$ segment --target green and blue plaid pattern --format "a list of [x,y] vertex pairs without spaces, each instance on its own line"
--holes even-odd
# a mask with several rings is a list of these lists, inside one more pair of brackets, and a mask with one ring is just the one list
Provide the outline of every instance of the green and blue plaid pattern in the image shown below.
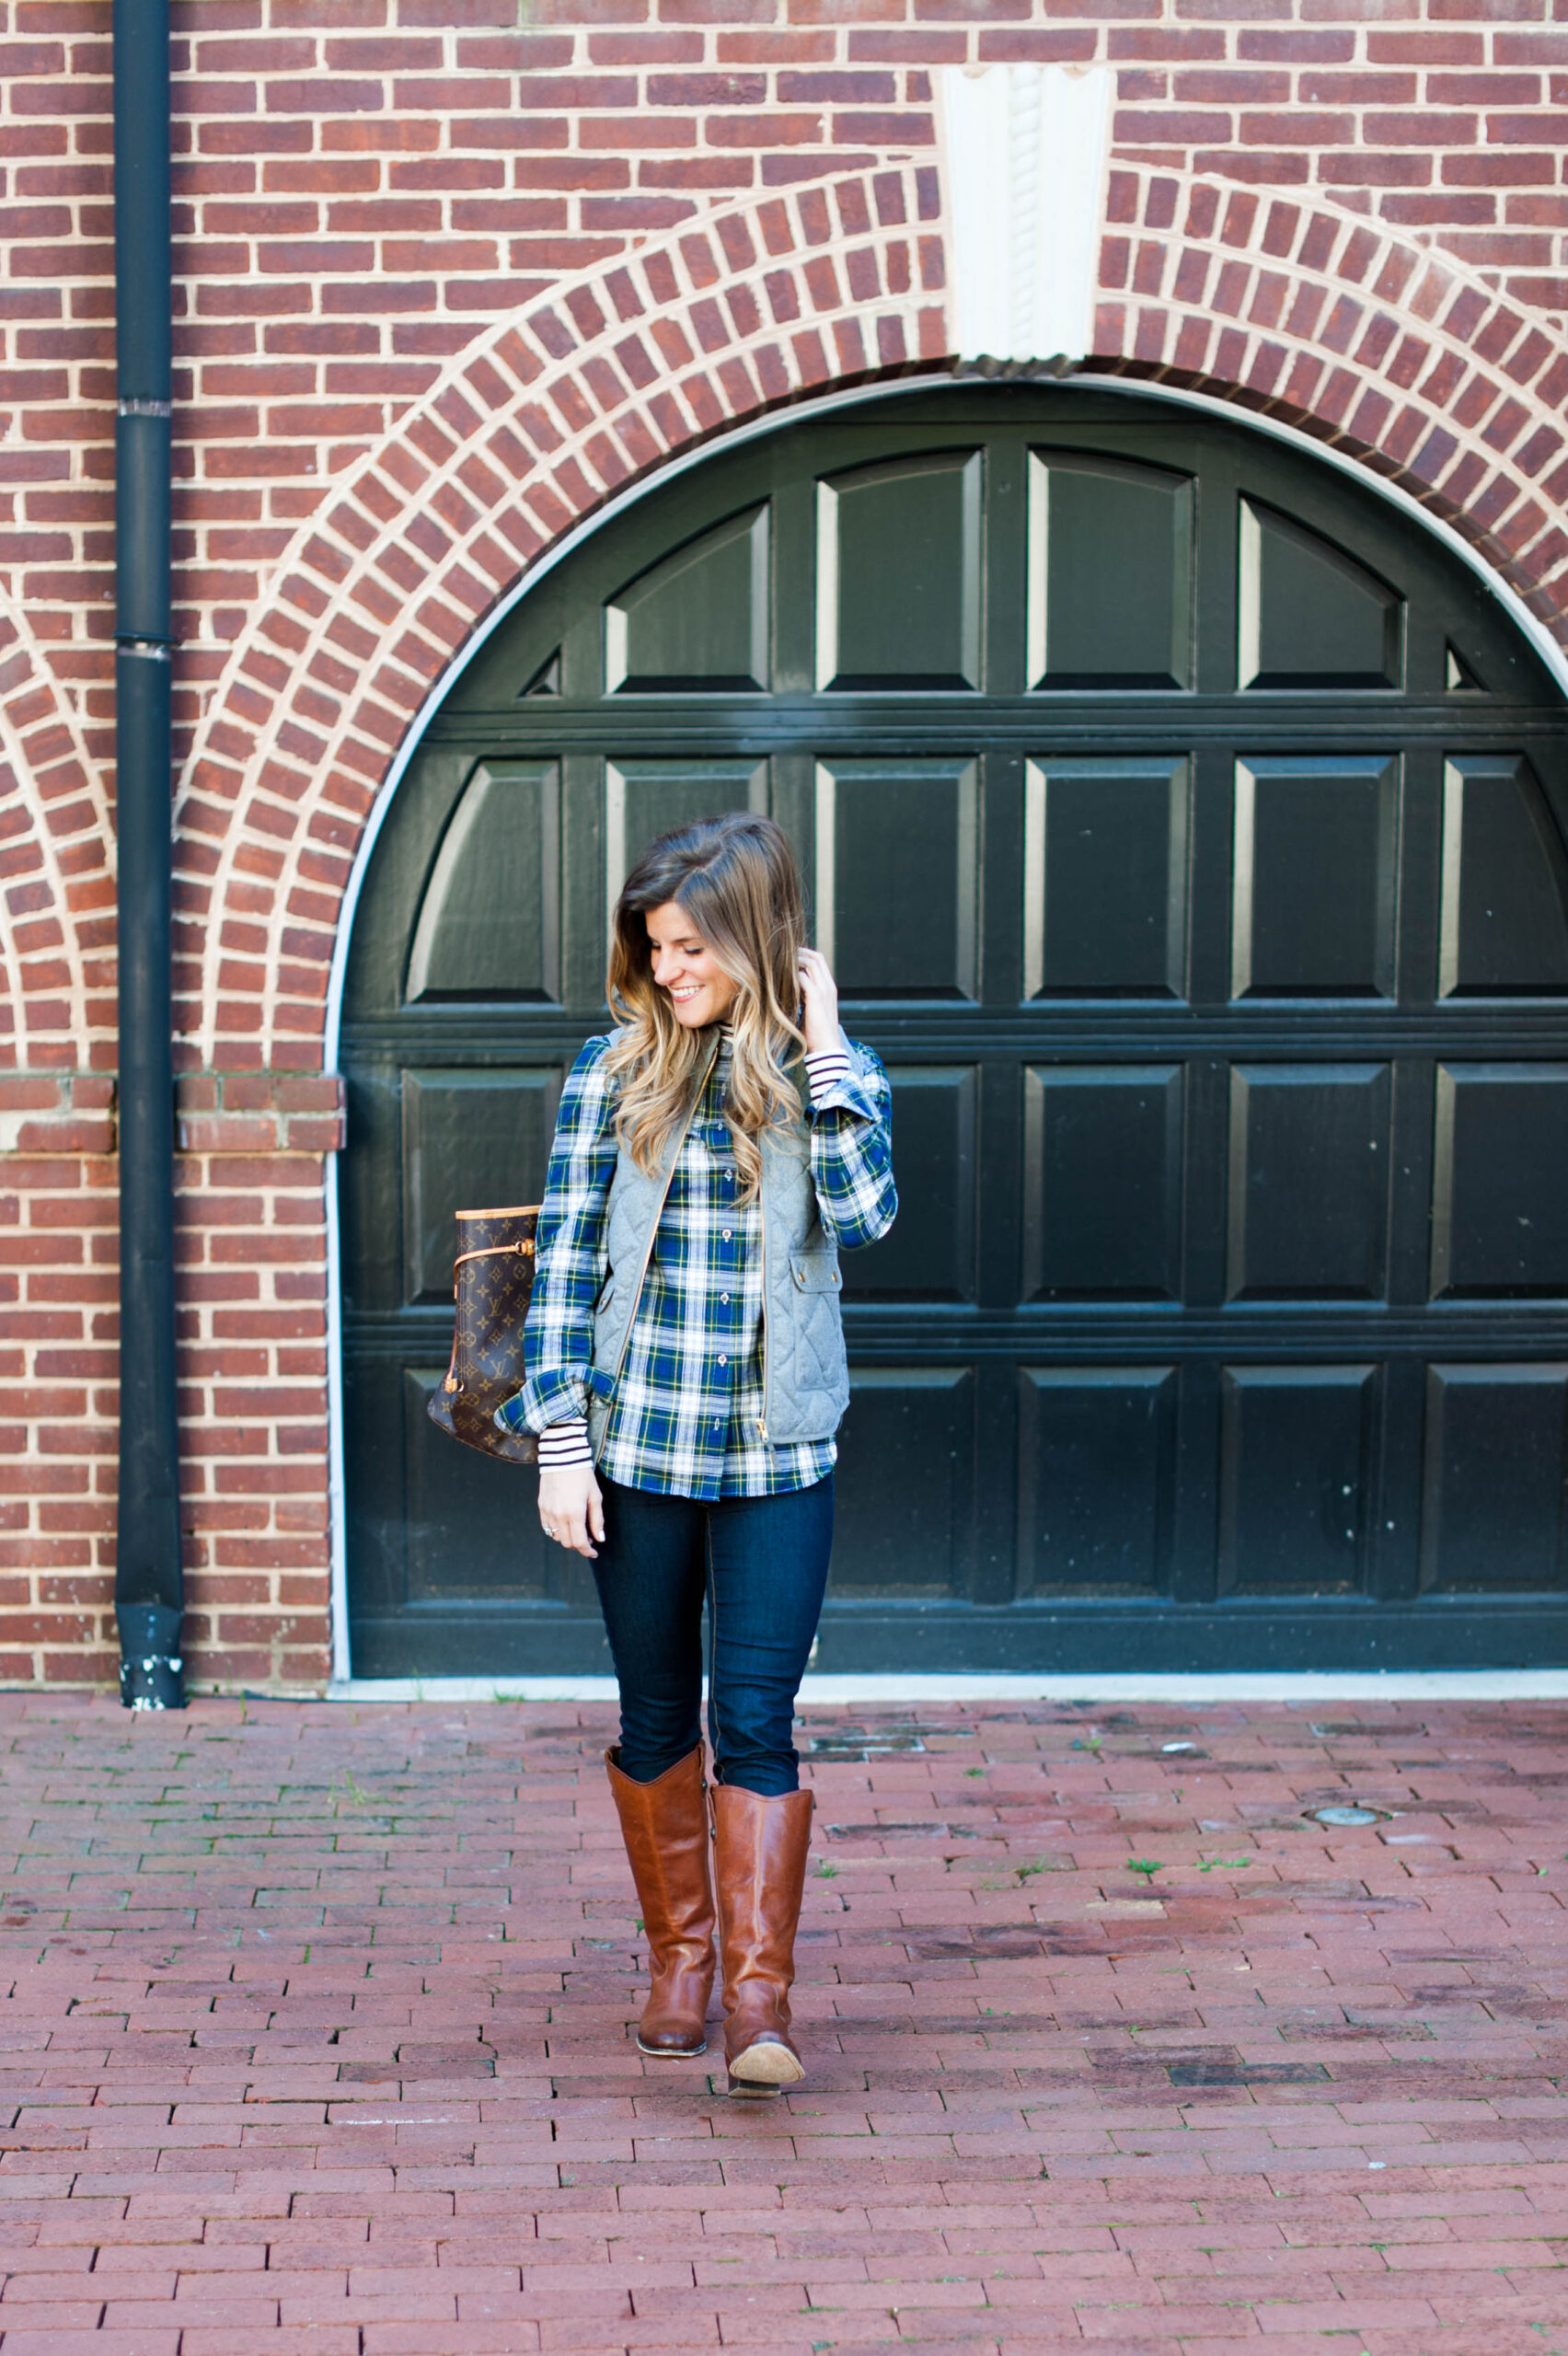
[[[723,1108],[730,1057],[723,1043],[676,1160],[600,1453],[600,1470],[623,1485],[696,1498],[763,1496],[813,1484],[836,1461],[834,1441],[773,1445],[763,1437],[761,1205],[743,1202]],[[592,1367],[594,1308],[607,1275],[606,1206],[617,1161],[615,1087],[604,1067],[609,1039],[594,1038],[582,1049],[563,1091],[538,1226],[535,1285],[525,1335],[526,1384],[497,1419],[540,1432],[583,1416],[591,1392],[610,1395],[611,1375]],[[883,1066],[864,1048],[859,1075],[840,1057],[813,1058],[832,1072],[813,1085],[811,1161],[823,1228],[844,1248],[872,1242],[889,1229],[897,1207],[891,1161],[891,1092]]]

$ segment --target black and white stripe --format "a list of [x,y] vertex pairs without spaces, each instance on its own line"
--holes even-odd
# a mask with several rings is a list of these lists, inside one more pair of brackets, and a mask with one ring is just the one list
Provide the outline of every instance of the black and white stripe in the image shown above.
[[832,1091],[848,1080],[851,1069],[849,1057],[842,1047],[806,1054],[804,1059],[808,1072],[813,1107],[817,1108],[824,1103]]
[[566,1418],[550,1426],[538,1436],[538,1461],[541,1471],[589,1464],[593,1461],[586,1417]]

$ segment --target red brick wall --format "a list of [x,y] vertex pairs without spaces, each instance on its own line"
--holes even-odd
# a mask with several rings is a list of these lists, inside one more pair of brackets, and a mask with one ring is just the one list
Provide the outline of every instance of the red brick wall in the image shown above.
[[112,1084],[106,1077],[0,1074],[0,1680],[102,1678],[111,1668],[105,1630],[106,1561],[112,1560],[116,1277]]
[[[182,1306],[194,1674],[226,1680],[313,1682],[324,1672],[327,1559],[322,1174],[338,1113],[321,1068],[324,995],[340,898],[365,814],[420,701],[485,609],[551,537],[670,451],[775,401],[890,368],[941,364],[942,221],[929,69],[973,61],[1109,62],[1119,91],[1097,359],[1269,407],[1397,477],[1464,531],[1562,635],[1560,449],[1568,9],[1553,0],[192,0],[177,10],[178,484]],[[12,1071],[0,1111],[0,1677],[95,1680],[110,1664],[113,1378],[111,400],[107,0],[0,0],[0,1057]]]
[[[180,1086],[177,1171],[188,1617],[185,1640],[199,1678],[247,1685],[319,1682],[328,1641],[323,1180],[327,1155],[341,1139],[340,1089],[329,1078],[190,1076]],[[0,1682],[112,1680],[117,1660],[111,1607],[116,1449],[116,1208],[112,1080],[98,1075],[0,1076]]]
[[[1431,238],[1533,307],[1568,306],[1562,110],[1568,102],[1568,19],[1548,0],[188,0],[175,8],[182,722],[187,729],[296,528],[476,332],[551,284],[714,202],[931,150],[933,64],[1009,60],[1109,61],[1118,71],[1117,154],[1274,188],[1319,189],[1348,206]],[[6,338],[4,571],[106,757],[111,350],[108,0],[5,0],[6,204],[0,222]]]

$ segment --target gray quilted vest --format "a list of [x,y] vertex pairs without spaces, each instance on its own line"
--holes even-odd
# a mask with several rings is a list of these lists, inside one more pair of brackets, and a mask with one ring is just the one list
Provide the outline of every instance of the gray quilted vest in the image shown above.
[[[841,1316],[837,1245],[822,1228],[811,1173],[808,1124],[803,1116],[763,1138],[761,1200],[764,1265],[764,1438],[773,1445],[826,1439],[836,1432],[849,1398]],[[720,1045],[717,1033],[703,1057],[684,1117],[658,1170],[646,1175],[621,1149],[607,1202],[608,1274],[594,1316],[594,1394],[589,1403],[590,1437],[595,1461],[600,1453],[634,1318],[674,1166]],[[858,1052],[840,1034],[854,1070],[861,1068]]]

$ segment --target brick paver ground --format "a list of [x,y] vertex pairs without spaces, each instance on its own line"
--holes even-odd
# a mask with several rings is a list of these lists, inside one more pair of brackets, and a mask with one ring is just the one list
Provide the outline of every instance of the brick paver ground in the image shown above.
[[[780,2356],[911,2343],[925,2356],[1016,2356],[1081,2348],[1219,2356],[1568,2356],[1568,2123],[1562,2108],[1568,1713],[1551,1704],[950,1709],[807,1713],[819,1818],[800,1954],[807,2086],[772,2106],[717,2097],[706,2063],[644,2063],[632,2046],[639,1931],[597,1754],[615,1721],[601,1706],[197,1703],[183,1717],[132,1719],[109,1701],[0,1697],[3,1806],[0,2356],[552,2356],[737,2348]],[[1309,1811],[1356,1802],[1373,1821],[1325,1829]]]

